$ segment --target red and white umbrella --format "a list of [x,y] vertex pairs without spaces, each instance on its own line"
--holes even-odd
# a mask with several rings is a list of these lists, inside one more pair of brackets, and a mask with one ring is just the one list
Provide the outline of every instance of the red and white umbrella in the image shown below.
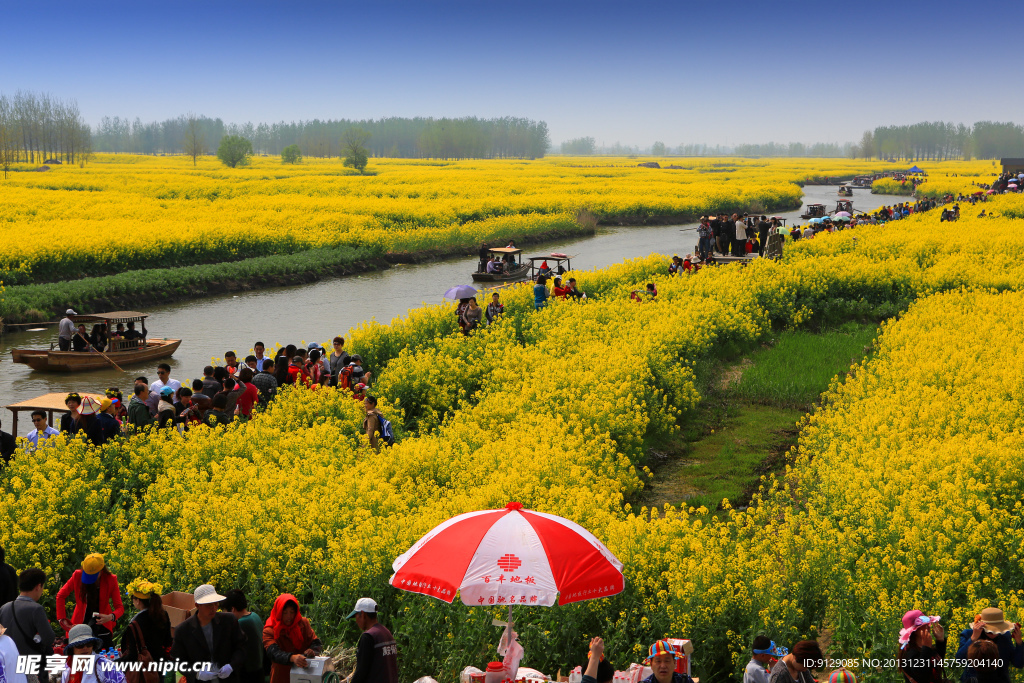
[[397,588],[434,597],[450,603],[459,591],[464,604],[471,606],[552,606],[557,599],[559,605],[616,595],[624,589],[623,565],[598,539],[581,526],[558,516],[523,509],[522,504],[512,501],[504,509],[472,512],[457,516],[437,526],[394,561],[390,583]]

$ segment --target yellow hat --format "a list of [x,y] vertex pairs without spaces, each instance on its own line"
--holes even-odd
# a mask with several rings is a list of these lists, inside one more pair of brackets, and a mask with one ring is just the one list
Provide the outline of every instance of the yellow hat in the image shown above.
[[83,573],[91,575],[95,575],[102,571],[105,566],[105,561],[103,555],[97,553],[93,553],[86,556],[81,565]]
[[147,599],[155,595],[161,595],[164,587],[160,584],[151,582],[145,579],[137,578],[130,583],[127,588],[127,592],[134,597],[142,599]]
[[110,408],[112,404],[111,398],[103,398],[100,402],[100,411],[103,412]]

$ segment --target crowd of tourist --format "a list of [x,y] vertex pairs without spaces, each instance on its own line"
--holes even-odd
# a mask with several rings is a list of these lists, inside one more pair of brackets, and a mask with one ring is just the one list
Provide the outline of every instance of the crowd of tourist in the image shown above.
[[[56,596],[56,622],[65,635],[58,639],[41,602],[48,576],[41,568],[29,567],[17,574],[5,561],[0,548],[0,649],[0,679],[13,683],[41,683],[49,673],[60,677],[62,683],[159,683],[163,674],[182,675],[187,683],[216,680],[239,683],[288,683],[293,667],[306,668],[310,659],[322,655],[324,646],[295,596],[285,592],[276,598],[265,623],[251,608],[242,589],[227,590],[222,596],[213,585],[203,584],[193,589],[194,611],[173,628],[162,602],[163,585],[137,577],[124,591],[134,613],[126,623],[121,587],[100,553],[90,553],[62,586]],[[1002,683],[1010,680],[1010,668],[1024,669],[1024,643],[1020,625],[1006,620],[1001,608],[984,608],[959,634],[954,657],[949,658],[948,640],[939,618],[915,609],[905,613],[893,635],[893,657],[887,658],[908,683],[946,683],[948,667],[961,668],[961,683]],[[813,672],[831,672],[827,680],[836,683],[856,681],[850,668],[868,666],[857,660],[827,657],[817,641],[801,640],[788,649],[775,644],[768,636],[758,634],[750,644],[750,660],[744,669],[743,683],[814,683]],[[393,634],[378,621],[378,604],[371,598],[360,598],[347,618],[353,619],[361,634],[356,648],[355,669],[345,683],[398,683],[398,649]],[[673,641],[659,640],[649,647],[645,662],[652,672],[643,683],[693,683],[681,662],[686,655]],[[616,673],[607,658],[603,638],[591,638],[589,655],[582,674],[582,683],[612,683]],[[76,676],[72,656],[91,658],[90,677]],[[154,662],[153,673],[135,671],[113,662]]]
[[973,195],[946,195],[941,200],[925,199],[880,207],[875,212],[856,215],[837,213],[810,219],[805,226],[786,227],[782,218],[735,213],[701,216],[697,229],[698,241],[696,252],[683,257],[673,256],[668,268],[669,275],[693,273],[706,266],[718,265],[723,257],[749,257],[755,254],[763,257],[769,249],[769,240],[775,236],[782,242],[810,239],[822,232],[830,232],[860,225],[880,225],[931,210],[936,207],[953,203],[953,207],[943,208],[939,221],[954,221],[960,218],[960,202],[974,203],[987,201],[984,192]]
[[[169,673],[168,683],[176,682],[181,675],[187,683],[218,681],[234,683],[288,683],[293,667],[306,668],[312,658],[322,655],[324,647],[294,594],[278,595],[265,623],[250,607],[243,591],[237,588],[220,595],[212,584],[202,584],[193,590],[193,612],[173,628],[162,599],[163,585],[137,578],[124,589],[134,614],[123,624],[126,612],[117,576],[110,571],[102,554],[90,553],[56,594],[56,622],[64,634],[58,639],[41,600],[48,577],[40,567],[25,568],[18,575],[4,560],[0,549],[0,679],[9,683],[37,683],[59,679],[63,683],[158,683]],[[355,668],[345,683],[398,683],[398,649],[393,635],[377,620],[378,604],[371,598],[360,598],[349,616],[361,633],[356,648]],[[68,598],[73,599],[73,610],[68,612]]]
[[[213,427],[251,419],[254,412],[265,408],[275,398],[281,386],[292,385],[313,389],[334,388],[350,391],[355,399],[363,402],[368,415],[364,425],[373,447],[378,448],[377,434],[391,426],[376,409],[376,399],[367,393],[373,373],[365,370],[360,355],[350,355],[344,350],[345,339],[339,336],[334,338],[329,352],[316,342],[301,348],[291,344],[280,348],[273,358],[266,355],[266,347],[261,340],[254,344],[253,353],[240,361],[232,350],[225,352],[223,365],[204,367],[202,379],[194,379],[189,387],[171,376],[171,366],[163,362],[156,367],[156,379],[138,375],[128,393],[115,386],[106,389],[102,398],[71,392],[64,398],[68,412],[62,415],[57,429],[49,425],[46,410],[31,411],[33,429],[25,436],[27,450],[34,450],[53,437],[62,434],[100,446],[114,438],[130,435],[145,428],[186,430],[196,425],[205,424]],[[12,435],[0,431],[0,453],[7,462],[16,449],[16,441]],[[393,437],[382,433],[385,442],[389,444]]]

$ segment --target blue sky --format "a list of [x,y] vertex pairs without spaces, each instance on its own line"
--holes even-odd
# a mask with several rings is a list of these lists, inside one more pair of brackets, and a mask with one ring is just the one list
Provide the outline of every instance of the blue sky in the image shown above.
[[235,122],[399,116],[521,116],[548,121],[554,142],[590,134],[601,144],[718,143],[857,140],[863,130],[877,126],[939,119],[968,123],[983,119],[1024,121],[1024,79],[1004,63],[1007,45],[1017,44],[1023,22],[1010,6],[955,2],[731,2],[335,2],[41,2],[5,3],[5,54],[0,60],[0,93],[25,89],[77,100],[85,118],[93,124],[106,114],[160,120],[191,111]]

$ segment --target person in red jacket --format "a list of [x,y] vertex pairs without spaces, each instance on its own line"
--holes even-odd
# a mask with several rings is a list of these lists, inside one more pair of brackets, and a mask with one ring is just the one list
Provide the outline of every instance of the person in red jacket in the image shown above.
[[[120,618],[124,613],[117,577],[106,569],[104,558],[100,553],[92,553],[83,560],[81,569],[74,572],[71,577],[59,590],[56,597],[56,606],[58,621],[67,633],[76,624],[86,624],[91,627],[95,636],[103,641],[104,649],[112,646],[112,635],[116,625],[116,619]],[[67,616],[66,604],[68,596],[74,594],[74,610],[69,620]]]

